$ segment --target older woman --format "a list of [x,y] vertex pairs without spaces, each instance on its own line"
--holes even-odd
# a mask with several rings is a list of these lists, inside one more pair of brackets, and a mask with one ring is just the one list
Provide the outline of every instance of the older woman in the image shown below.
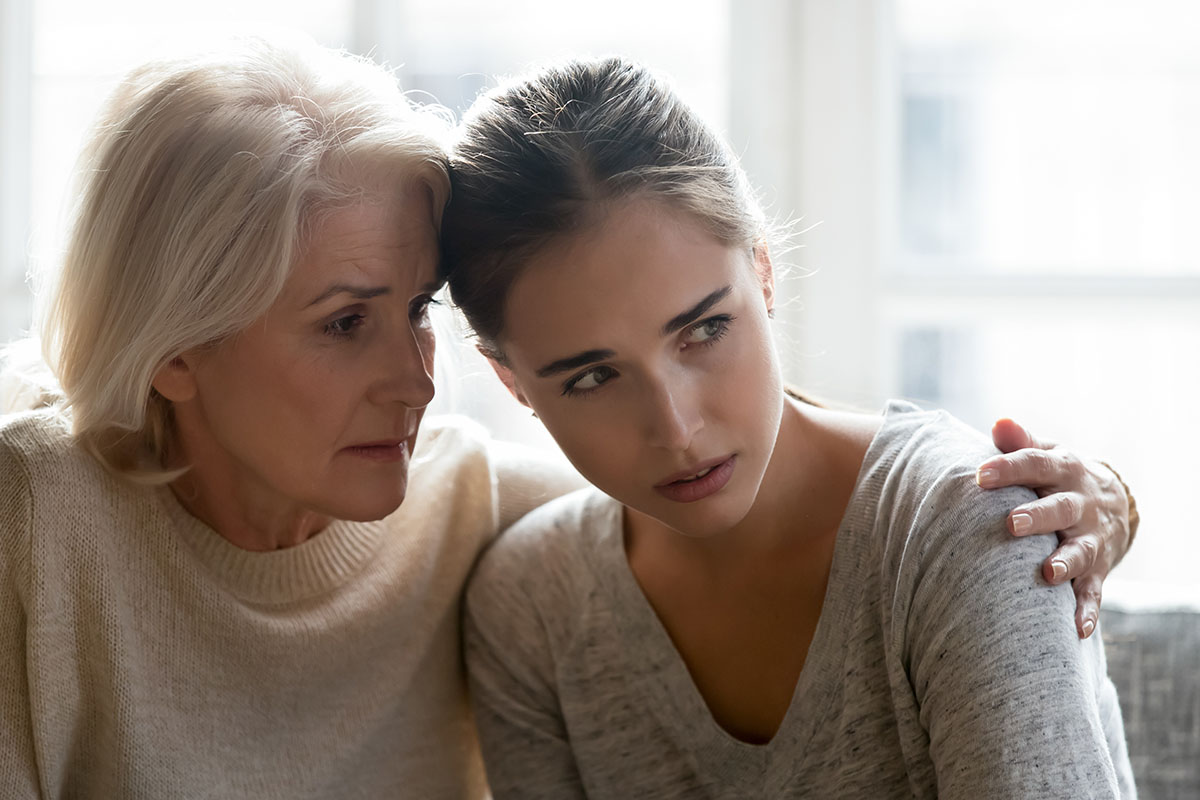
[[[427,314],[437,283],[438,229],[449,186],[438,118],[411,107],[385,70],[314,46],[254,44],[225,56],[150,65],[133,74],[112,99],[92,144],[75,227],[43,332],[45,354],[62,392],[52,405],[8,417],[0,433],[0,797],[481,797],[486,791],[465,695],[459,640],[460,593],[473,560],[495,533],[533,506],[574,486],[579,479],[500,448],[463,420],[420,423],[431,396],[433,340]],[[1073,563],[1069,575],[1103,576],[1128,537],[1125,498],[1108,491],[1115,479],[1099,467],[1054,478],[1097,524],[1085,531],[1103,545],[1098,563]],[[1078,521],[1038,507],[1034,530],[1066,528]],[[1029,479],[1016,459],[1000,481]]]

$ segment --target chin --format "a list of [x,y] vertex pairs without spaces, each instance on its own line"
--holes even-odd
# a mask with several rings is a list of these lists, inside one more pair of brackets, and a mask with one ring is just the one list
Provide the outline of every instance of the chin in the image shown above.
[[749,504],[739,503],[728,497],[731,502],[717,503],[708,503],[704,501],[688,504],[672,504],[668,508],[658,504],[654,510],[647,509],[643,512],[680,534],[689,538],[702,539],[712,538],[724,534],[743,521],[749,512]]
[[372,492],[363,490],[368,487],[359,484],[351,491],[347,491],[329,503],[329,515],[341,520],[357,522],[368,522],[380,520],[395,512],[406,498],[406,485],[392,486]]

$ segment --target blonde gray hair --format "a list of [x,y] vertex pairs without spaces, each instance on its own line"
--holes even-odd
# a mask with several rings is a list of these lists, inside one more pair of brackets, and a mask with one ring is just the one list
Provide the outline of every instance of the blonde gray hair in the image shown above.
[[61,270],[41,320],[43,355],[58,379],[77,440],[109,469],[140,482],[158,483],[174,476],[162,468],[171,430],[171,404],[151,388],[156,373],[174,357],[232,336],[263,315],[278,296],[313,226],[328,211],[415,184],[427,188],[436,223],[448,198],[449,187],[443,142],[447,124],[442,114],[410,104],[389,72],[366,60],[304,42],[246,41],[218,55],[148,64],[130,74],[110,100],[84,156],[81,195]]

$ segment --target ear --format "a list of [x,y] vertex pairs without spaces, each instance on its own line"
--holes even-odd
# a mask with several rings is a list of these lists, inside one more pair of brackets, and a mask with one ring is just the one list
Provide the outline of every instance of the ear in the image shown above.
[[174,403],[185,402],[194,398],[197,392],[197,384],[195,374],[195,359],[190,353],[174,357],[161,367],[152,380],[152,386],[161,396]]
[[527,408],[532,408],[520,388],[510,368],[505,365],[494,355],[482,349],[479,350],[485,357],[501,381],[516,400]]
[[755,245],[753,249],[754,266],[761,283],[764,297],[769,316],[774,317],[775,293],[775,279],[773,267],[766,242],[762,241]]

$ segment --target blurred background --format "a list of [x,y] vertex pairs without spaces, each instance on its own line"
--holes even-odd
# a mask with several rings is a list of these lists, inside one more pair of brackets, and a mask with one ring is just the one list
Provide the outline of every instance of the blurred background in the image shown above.
[[[1192,492],[1200,490],[1200,438],[1191,404],[1200,392],[1200,6],[1188,0],[610,0],[602,4],[539,0],[209,0],[201,5],[128,0],[0,0],[0,342],[22,336],[31,325],[30,273],[55,266],[76,154],[99,105],[124,71],[148,58],[205,48],[231,35],[288,27],[387,63],[418,99],[462,111],[497,75],[518,74],[548,59],[623,52],[670,74],[682,95],[730,139],[774,217],[793,222],[793,247],[775,258],[787,266],[777,330],[789,380],[819,396],[875,411],[890,396],[944,407],[983,431],[1002,415],[1117,466],[1138,497],[1144,520],[1136,547],[1110,582],[1109,597],[1196,593],[1200,541]],[[478,416],[500,435],[546,444],[545,432],[500,389],[480,360],[449,331],[443,337],[439,408]]]

